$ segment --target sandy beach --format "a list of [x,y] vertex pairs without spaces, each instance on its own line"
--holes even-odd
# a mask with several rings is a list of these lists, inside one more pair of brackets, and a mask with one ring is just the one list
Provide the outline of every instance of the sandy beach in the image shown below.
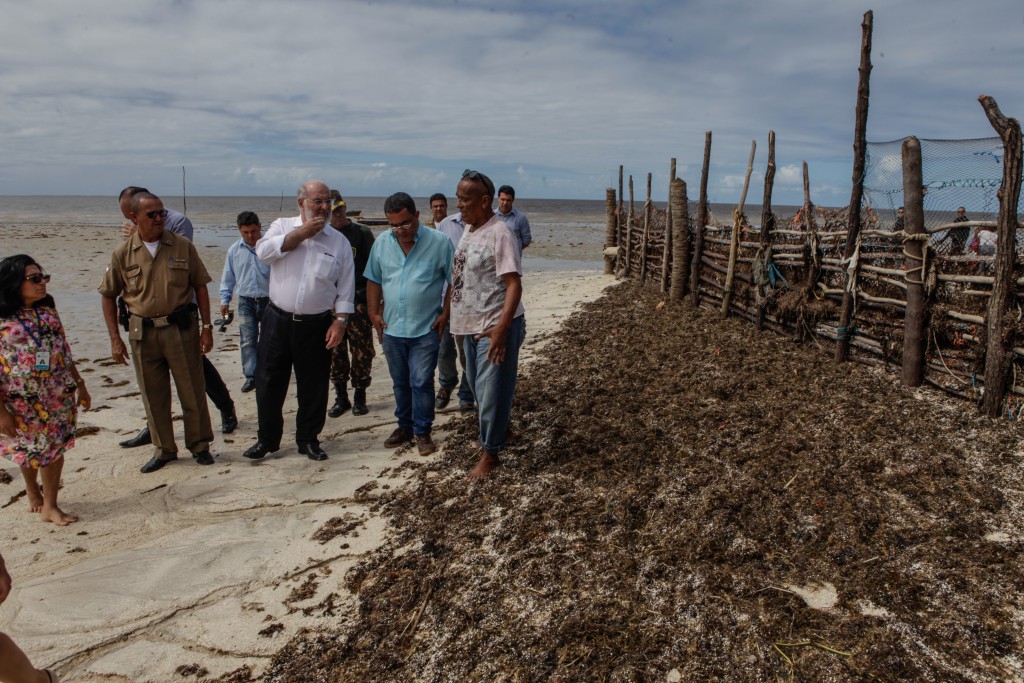
[[[93,410],[79,415],[79,438],[66,459],[60,505],[82,521],[62,529],[44,523],[28,512],[21,477],[12,463],[0,460],[0,468],[12,480],[0,486],[0,518],[7,532],[0,547],[15,582],[12,594],[0,609],[0,629],[12,636],[38,665],[54,668],[67,682],[183,680],[181,676],[216,677],[246,665],[258,674],[283,643],[301,630],[347,622],[357,603],[341,582],[346,570],[382,542],[386,523],[370,509],[380,492],[403,485],[403,462],[422,459],[411,449],[387,450],[381,444],[394,427],[390,381],[382,353],[375,358],[368,416],[329,419],[320,439],[331,460],[317,464],[298,454],[286,438],[281,451],[256,464],[243,459],[240,453],[256,439],[255,396],[238,392],[242,380],[235,325],[216,335],[211,358],[232,391],[241,425],[233,435],[221,437],[219,415],[210,407],[217,438],[212,449],[218,462],[209,468],[193,464],[179,440],[182,459],[157,473],[143,475],[137,470],[150,456],[150,447],[122,450],[116,444],[142,427],[145,420],[132,369],[112,363],[96,287],[119,236],[112,227],[83,227],[69,240],[65,231],[51,233],[28,227],[5,230],[3,252],[32,254],[54,278],[50,285],[79,366],[93,397]],[[614,279],[597,271],[529,272],[523,277],[528,333],[522,361],[527,364],[577,303],[595,299]],[[212,275],[211,300],[223,262],[223,251],[205,246],[197,233],[201,254]],[[438,414],[434,436],[443,447],[447,425],[458,413]],[[294,425],[294,385],[285,414],[286,431]],[[346,544],[324,542],[344,532]]]

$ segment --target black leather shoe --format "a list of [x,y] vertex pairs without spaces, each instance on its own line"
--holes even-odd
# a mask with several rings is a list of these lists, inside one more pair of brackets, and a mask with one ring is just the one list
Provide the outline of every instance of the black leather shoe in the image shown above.
[[360,416],[368,413],[368,408],[366,404],[366,390],[363,388],[357,388],[354,393],[352,409],[352,416]]
[[140,446],[152,444],[152,440],[148,425],[135,436],[119,443],[119,446],[123,448],[134,448]]
[[139,469],[141,473],[151,473],[160,469],[173,460],[177,459],[176,457],[171,459],[162,459],[155,457],[153,457]]
[[230,434],[238,427],[238,419],[233,405],[229,410],[221,411],[222,423],[222,434]]
[[214,460],[212,456],[209,451],[204,451],[197,454],[193,454],[193,457],[199,465],[210,465],[214,464]]
[[271,449],[261,442],[257,441],[254,445],[249,448],[243,453],[243,457],[254,460],[258,460],[264,458],[269,453],[276,452],[277,449]]
[[246,378],[246,379],[242,386],[241,391],[243,393],[247,393],[253,391],[255,388],[255,378]]
[[298,448],[299,452],[305,454],[310,459],[316,461],[323,461],[328,459],[328,455],[321,448],[318,443],[313,442],[309,443],[298,444]]

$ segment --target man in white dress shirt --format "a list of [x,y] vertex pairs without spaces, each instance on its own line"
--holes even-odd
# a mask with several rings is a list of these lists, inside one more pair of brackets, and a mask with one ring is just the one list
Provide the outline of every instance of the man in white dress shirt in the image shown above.
[[312,180],[299,187],[297,200],[300,216],[275,220],[256,246],[257,257],[271,265],[269,284],[270,302],[265,313],[257,351],[256,392],[258,411],[258,441],[243,453],[245,457],[256,460],[279,449],[283,433],[282,410],[293,368],[296,378],[297,409],[295,438],[299,451],[317,462],[328,457],[319,444],[319,435],[325,423],[329,389],[330,351],[342,341],[349,314],[354,311],[354,262],[350,243],[338,230],[327,229],[331,208],[331,191],[323,181]]

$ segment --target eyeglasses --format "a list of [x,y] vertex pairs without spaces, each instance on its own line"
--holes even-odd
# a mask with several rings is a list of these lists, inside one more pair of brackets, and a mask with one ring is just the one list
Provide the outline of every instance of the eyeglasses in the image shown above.
[[389,227],[393,230],[404,230],[411,229],[415,223],[411,220],[399,225],[391,224],[389,222]]
[[306,198],[305,201],[315,206],[329,206],[333,201],[329,198]]
[[49,283],[52,277],[48,274],[34,273],[33,274],[25,276],[25,280],[30,282],[34,284]]
[[162,218],[166,218],[169,212],[165,208],[160,210],[155,210],[146,212],[146,216],[151,220],[154,220],[158,217]]
[[465,169],[462,175],[462,178],[481,182],[484,186],[488,196],[494,197],[494,186],[492,181],[485,175],[477,171],[469,169]]

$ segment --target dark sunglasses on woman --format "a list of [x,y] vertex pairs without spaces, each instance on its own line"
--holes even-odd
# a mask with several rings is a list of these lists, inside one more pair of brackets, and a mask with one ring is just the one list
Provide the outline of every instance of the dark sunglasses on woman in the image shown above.
[[46,274],[35,273],[30,275],[25,276],[25,280],[29,281],[35,284],[45,283],[49,283],[51,279],[51,275]]

